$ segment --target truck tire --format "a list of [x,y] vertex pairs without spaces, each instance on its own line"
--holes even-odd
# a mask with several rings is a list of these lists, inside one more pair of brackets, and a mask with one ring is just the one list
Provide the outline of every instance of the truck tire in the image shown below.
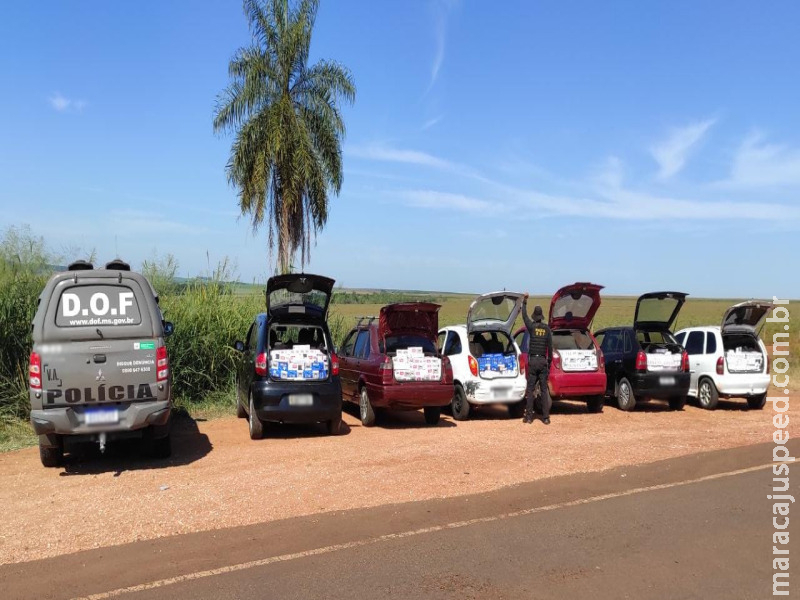
[[423,411],[426,424],[431,425],[437,425],[440,419],[441,411],[441,407],[424,407]]
[[701,379],[698,385],[698,392],[697,399],[700,407],[709,410],[714,410],[717,406],[719,397],[716,387],[710,378],[705,377]]
[[362,386],[359,393],[359,410],[361,422],[364,427],[371,427],[375,425],[376,419],[375,411],[374,410],[370,403],[366,386]]
[[522,417],[526,408],[526,398],[521,400],[510,404],[508,406],[509,417],[513,419],[518,419]]
[[264,430],[264,424],[258,417],[255,410],[253,400],[251,394],[249,402],[249,412],[248,419],[250,440],[258,440],[263,438]]
[[676,396],[669,398],[668,402],[671,410],[677,411],[681,411],[684,409],[686,402],[686,396]]
[[617,394],[617,401],[619,409],[625,411],[630,411],[634,409],[636,405],[636,399],[631,384],[627,378],[624,377],[619,380]]
[[464,421],[469,418],[470,410],[470,406],[462,386],[457,384],[455,387],[453,398],[451,402],[451,409],[453,418],[458,421]]
[[747,401],[749,409],[758,410],[763,409],[766,403],[767,394],[766,392],[760,395],[748,397]]
[[59,467],[63,459],[63,444],[60,439],[58,445],[54,447],[43,446],[41,442],[39,443],[40,459],[43,466],[49,468]]
[[341,415],[339,417],[330,420],[326,422],[326,426],[328,435],[334,436],[339,435],[341,427],[342,420]]
[[596,396],[591,396],[587,398],[587,408],[588,412],[594,414],[602,412],[604,407],[604,401],[605,399],[603,395],[598,395]]

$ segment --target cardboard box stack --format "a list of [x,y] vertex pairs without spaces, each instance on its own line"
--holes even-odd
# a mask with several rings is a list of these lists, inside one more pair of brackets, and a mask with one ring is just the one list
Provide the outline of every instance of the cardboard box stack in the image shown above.
[[393,360],[394,375],[396,380],[401,381],[437,381],[441,379],[441,358],[434,356],[425,356],[422,347],[413,347],[405,349],[398,349]]
[[761,372],[763,365],[763,356],[761,352],[749,351],[740,347],[739,348],[728,350],[726,354],[726,361],[729,371],[734,372]]
[[278,350],[272,350],[270,354],[269,372],[272,379],[289,380],[325,380],[328,376],[328,356],[320,350],[312,348],[308,345],[296,345],[292,349]]
[[516,357],[514,354],[506,355],[499,353],[493,353],[491,354],[485,354],[478,358],[478,365],[480,373],[485,373],[489,372],[496,373],[501,373],[512,372],[516,370]]

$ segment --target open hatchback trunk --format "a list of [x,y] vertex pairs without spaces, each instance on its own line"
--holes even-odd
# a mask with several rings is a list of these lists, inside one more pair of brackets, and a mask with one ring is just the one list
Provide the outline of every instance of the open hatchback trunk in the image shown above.
[[577,282],[563,287],[556,292],[551,301],[549,316],[549,325],[551,329],[571,329],[588,330],[595,315],[601,303],[600,291],[604,286],[585,282]]
[[472,302],[469,308],[467,318],[467,332],[469,340],[470,354],[477,360],[479,376],[483,379],[491,379],[516,377],[519,372],[518,358],[511,337],[511,331],[522,309],[523,295],[515,292],[502,291],[481,295]]
[[440,381],[442,376],[442,359],[435,351],[435,342],[438,330],[438,313],[440,305],[432,303],[412,302],[392,304],[381,308],[378,326],[378,336],[391,359],[395,380],[399,382],[432,381]]
[[475,332],[494,331],[502,331],[509,335],[514,324],[521,311],[523,299],[523,295],[519,293],[502,291],[481,295],[472,302],[469,308],[467,318],[467,331],[469,335]]
[[678,315],[688,294],[679,292],[668,292],[654,292],[645,294],[639,297],[637,301],[634,319],[634,328],[638,330],[653,331],[671,331],[671,327]]
[[729,373],[746,373],[763,372],[765,358],[758,341],[758,336],[767,316],[774,305],[770,303],[757,301],[748,301],[733,306],[726,310],[722,321],[721,330],[725,353],[725,360]]
[[272,277],[268,280],[266,290],[266,306],[268,314],[271,320],[277,316],[294,315],[305,315],[309,317],[324,320],[326,316],[335,280],[323,276],[308,274],[287,274]]

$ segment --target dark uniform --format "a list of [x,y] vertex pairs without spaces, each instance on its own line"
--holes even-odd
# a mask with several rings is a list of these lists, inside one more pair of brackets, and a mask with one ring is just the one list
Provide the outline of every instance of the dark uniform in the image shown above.
[[527,297],[523,303],[523,318],[529,334],[528,354],[529,358],[527,376],[527,386],[526,393],[527,403],[525,419],[526,424],[532,422],[534,414],[534,391],[538,381],[540,388],[540,399],[542,414],[542,420],[545,424],[549,424],[549,414],[551,406],[551,400],[548,387],[548,381],[550,362],[552,358],[552,334],[548,325],[543,322],[543,313],[541,307],[537,305],[534,310],[533,320],[527,314]]

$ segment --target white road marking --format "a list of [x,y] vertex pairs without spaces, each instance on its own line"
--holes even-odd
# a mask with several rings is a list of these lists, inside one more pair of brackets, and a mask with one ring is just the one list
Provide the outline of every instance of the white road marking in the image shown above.
[[81,597],[73,600],[104,600],[127,594],[161,588],[176,584],[293,560],[351,549],[388,541],[395,540],[487,523],[565,508],[579,506],[596,502],[709,481],[754,472],[772,467],[772,463],[671,483],[660,484],[600,495],[495,515],[438,525],[338,544],[331,545],[299,552],[274,556],[256,560],[177,576]]

